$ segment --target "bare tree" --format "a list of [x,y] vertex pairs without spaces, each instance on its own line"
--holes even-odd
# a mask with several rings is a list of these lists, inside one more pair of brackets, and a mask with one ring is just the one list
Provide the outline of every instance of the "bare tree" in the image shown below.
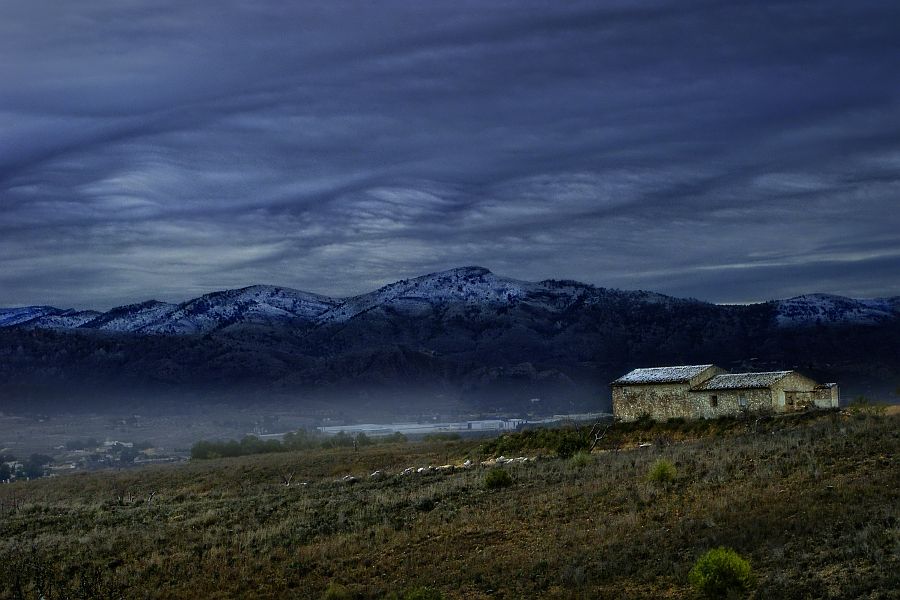
[[283,485],[287,487],[289,486],[294,476],[294,471],[289,472],[285,471],[281,471],[281,480]]
[[592,427],[588,435],[590,442],[589,452],[592,452],[599,443],[602,440],[613,425],[613,422],[609,422],[597,421]]

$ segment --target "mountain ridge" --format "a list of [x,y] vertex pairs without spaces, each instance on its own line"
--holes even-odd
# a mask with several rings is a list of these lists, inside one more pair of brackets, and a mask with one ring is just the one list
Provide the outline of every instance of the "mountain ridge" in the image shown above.
[[99,313],[35,307],[0,310],[0,399],[31,406],[36,402],[89,405],[108,399],[143,397],[239,402],[276,397],[289,404],[314,402],[335,407],[358,404],[382,409],[403,402],[417,410],[431,403],[509,414],[536,406],[549,413],[608,408],[608,382],[637,367],[716,363],[734,372],[796,369],[818,380],[841,382],[844,398],[859,394],[892,394],[900,382],[900,298],[861,300],[818,294],[747,305],[722,305],[642,291],[626,291],[561,280],[527,282],[498,276],[481,267],[465,267],[398,281],[350,298],[334,298],[283,287],[259,285],[211,293],[176,304],[151,300]]
[[[370,292],[344,298],[327,296],[288,287],[260,284],[211,292],[177,304],[151,300],[115,307],[107,311],[61,309],[47,305],[0,308],[0,327],[25,327],[47,329],[92,329],[110,332],[186,335],[207,333],[241,323],[271,324],[295,321],[318,325],[348,321],[362,313],[384,307],[412,315],[427,310],[426,304],[457,304],[502,307],[528,301],[562,309],[572,302],[594,303],[611,294],[646,303],[695,303],[723,306],[692,298],[681,298],[643,290],[624,290],[600,287],[572,280],[545,280],[529,282],[496,275],[484,267],[466,266],[395,281]],[[779,327],[794,327],[828,323],[876,324],[900,315],[900,297],[861,299],[821,293],[812,293],[785,299],[750,304],[754,306],[773,304],[777,307],[776,321]]]

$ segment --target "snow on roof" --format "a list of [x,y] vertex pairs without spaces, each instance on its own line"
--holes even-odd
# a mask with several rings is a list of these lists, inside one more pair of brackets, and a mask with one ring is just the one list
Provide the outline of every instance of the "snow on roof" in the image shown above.
[[704,365],[676,366],[648,368],[641,368],[635,369],[623,376],[613,382],[613,384],[633,384],[666,383],[686,382],[713,366],[711,363]]
[[717,375],[696,388],[700,390],[719,390],[753,388],[766,388],[784,377],[792,373],[792,371],[775,371],[773,372],[741,373],[742,374],[723,374]]

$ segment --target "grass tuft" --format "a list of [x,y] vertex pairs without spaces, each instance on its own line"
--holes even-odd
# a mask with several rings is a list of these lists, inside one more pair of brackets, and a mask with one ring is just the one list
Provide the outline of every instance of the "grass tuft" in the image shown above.
[[663,486],[671,484],[675,479],[677,475],[677,471],[675,465],[670,461],[666,459],[658,459],[652,466],[647,474],[647,478],[651,483]]

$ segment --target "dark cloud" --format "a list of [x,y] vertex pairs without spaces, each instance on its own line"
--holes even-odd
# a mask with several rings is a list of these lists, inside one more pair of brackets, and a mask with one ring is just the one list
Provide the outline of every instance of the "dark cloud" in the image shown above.
[[482,264],[499,273],[526,279],[571,278],[608,286],[637,287],[731,303],[820,291],[864,296],[900,294],[900,210],[900,38],[895,34],[900,10],[884,2],[618,2],[606,3],[360,2],[296,3],[89,1],[74,3],[27,2],[6,7],[0,25],[0,303],[104,307],[154,297],[173,301],[215,289],[267,282],[338,295],[360,292],[399,278],[466,264]]

